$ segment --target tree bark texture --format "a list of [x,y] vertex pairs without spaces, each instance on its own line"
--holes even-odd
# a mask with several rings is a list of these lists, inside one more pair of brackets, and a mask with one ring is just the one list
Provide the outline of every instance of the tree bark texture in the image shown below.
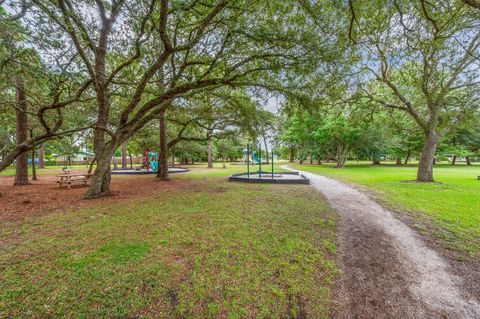
[[[28,137],[28,132],[27,105],[27,98],[26,93],[23,86],[23,82],[21,78],[17,76],[16,81],[16,106],[17,104],[16,113],[16,141],[18,145],[26,141]],[[26,151],[16,157],[16,161],[15,170],[16,168],[14,185],[24,185],[28,184],[28,156]]]
[[44,152],[43,143],[38,149],[38,162],[39,160],[38,167],[40,169],[44,169],[45,167]]
[[290,155],[289,162],[292,163],[294,162],[295,156],[295,145],[293,144],[291,145],[290,146]]
[[336,158],[336,168],[340,168],[344,167],[346,160],[347,149],[347,145],[346,145],[342,143],[337,143]]
[[123,144],[122,142],[121,155],[122,153],[121,168],[123,169],[127,169],[127,144],[125,141]]
[[160,141],[159,162],[157,174],[157,178],[164,180],[169,180],[168,167],[168,156],[167,125],[165,115],[166,117],[165,111],[161,112],[159,119],[160,121],[159,129]]
[[417,174],[417,182],[434,182],[433,175],[433,166],[435,158],[436,149],[439,141],[438,135],[433,131],[431,131],[425,134],[425,141],[420,158],[419,163]]
[[32,162],[32,180],[37,180],[36,168],[35,163],[35,148],[32,148],[31,156]]
[[213,166],[213,138],[210,137],[208,141],[208,168],[212,168]]

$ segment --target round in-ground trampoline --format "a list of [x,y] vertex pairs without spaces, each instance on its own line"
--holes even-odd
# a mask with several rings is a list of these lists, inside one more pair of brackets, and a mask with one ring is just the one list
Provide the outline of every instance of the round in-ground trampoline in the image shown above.
[[[274,172],[274,152],[272,148],[271,153],[271,172],[262,171],[262,153],[261,144],[258,145],[258,151],[253,150],[251,153],[250,145],[248,143],[246,148],[243,152],[244,156],[242,160],[247,166],[247,172],[243,173],[233,174],[229,177],[229,181],[253,183],[278,184],[310,184],[309,179],[307,178],[299,172]],[[259,166],[258,172],[250,172],[250,162]],[[267,156],[269,151],[264,151]],[[268,166],[270,163],[266,163]]]
[[272,175],[272,172],[262,172],[258,171],[256,172],[232,174],[229,178],[229,181],[245,182],[252,183],[260,183],[283,184],[309,184],[309,179],[304,176],[298,172],[274,172]]
[[[116,169],[118,170],[113,170],[112,169],[111,174],[132,175],[152,174],[156,174],[157,172],[156,170],[138,169]],[[172,167],[168,168],[168,174],[176,173],[180,173],[187,172],[190,170],[186,168],[181,168]]]

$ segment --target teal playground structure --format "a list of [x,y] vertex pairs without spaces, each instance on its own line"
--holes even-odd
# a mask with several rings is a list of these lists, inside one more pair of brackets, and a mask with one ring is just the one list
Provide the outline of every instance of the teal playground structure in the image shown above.
[[[144,154],[143,163],[144,164],[142,168],[128,169],[122,169],[112,170],[112,174],[154,174],[157,172],[159,164],[159,156],[157,152],[146,151]],[[168,167],[168,174],[175,173],[187,172],[190,170],[186,168],[176,167]]]
[[158,170],[158,153],[156,152],[145,152],[145,159],[144,157],[145,165],[147,171],[150,169],[155,172]]
[[[257,157],[257,155],[255,151],[253,152],[252,153],[252,161],[256,164],[260,164],[261,159],[261,155],[260,157]],[[273,163],[273,160],[272,161]]]

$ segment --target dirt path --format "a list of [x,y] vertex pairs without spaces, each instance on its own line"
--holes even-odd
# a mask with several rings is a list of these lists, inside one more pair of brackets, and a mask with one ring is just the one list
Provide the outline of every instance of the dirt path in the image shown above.
[[394,217],[392,213],[362,193],[350,186],[335,180],[323,176],[302,172],[316,189],[322,192],[332,207],[340,214],[339,231],[340,261],[343,272],[343,278],[335,294],[341,306],[336,318],[480,318],[480,303],[467,295],[462,287],[462,279],[449,272],[451,268],[436,252],[426,246],[414,231],[405,224]]

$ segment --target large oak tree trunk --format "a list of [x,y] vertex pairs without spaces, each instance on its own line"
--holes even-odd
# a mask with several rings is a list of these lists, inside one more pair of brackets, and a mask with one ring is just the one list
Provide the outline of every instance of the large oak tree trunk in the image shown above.
[[127,145],[125,141],[123,144],[122,142],[121,153],[122,157],[121,162],[121,168],[123,169],[127,169]]
[[397,157],[396,160],[396,165],[398,166],[402,165],[402,158],[401,157]]
[[336,166],[334,167],[338,168],[342,168],[344,167],[346,160],[342,157],[344,156],[339,155],[336,160]]
[[294,162],[295,156],[295,146],[296,145],[292,144],[290,146],[290,155],[289,162],[292,163]]
[[101,85],[99,83],[104,83],[105,76],[104,74],[104,70],[100,71],[97,70],[99,81],[96,85],[96,89],[98,109],[98,115],[94,130],[93,138],[94,150],[97,165],[93,176],[91,182],[89,189],[85,195],[85,198],[90,199],[101,197],[101,195],[110,191],[111,172],[111,168],[110,164],[113,156],[115,156],[115,152],[119,145],[112,141],[108,144],[106,144],[105,137],[106,132],[105,131],[108,125],[108,121],[110,105],[109,96],[107,90]]
[[433,167],[435,156],[436,151],[439,140],[438,135],[433,131],[429,131],[425,137],[425,141],[420,158],[419,163],[417,174],[417,182],[434,182],[433,175]]
[[105,193],[109,192],[110,188],[111,172],[110,162],[119,144],[113,143],[113,140],[107,147],[105,136],[108,125],[110,106],[110,97],[107,86],[106,67],[105,57],[107,50],[107,38],[112,24],[104,25],[99,40],[99,44],[95,53],[95,62],[94,67],[95,79],[94,79],[97,107],[97,117],[93,133],[93,143],[97,166],[93,175],[89,189],[85,195],[85,198],[96,198]]
[[[19,76],[16,79],[16,105],[17,103],[16,112],[16,140],[17,144],[20,144],[27,140],[28,136],[27,109],[27,104],[26,93],[24,89],[22,80]],[[24,185],[28,184],[28,156],[26,151],[16,157],[16,161],[15,168],[16,169],[14,185]]]
[[165,180],[169,180],[168,167],[168,152],[167,129],[167,125],[164,110],[160,115],[160,122],[159,129],[160,141],[159,162],[158,169],[156,177]]
[[45,168],[44,152],[43,143],[38,149],[38,168],[41,169]]
[[344,167],[346,160],[347,147],[344,145],[340,143],[338,145],[337,143],[336,158],[336,168],[340,168]]
[[213,149],[213,139],[210,137],[208,141],[208,168],[212,168],[213,166],[213,153],[212,155]]
[[113,149],[107,148],[106,150],[105,145],[102,145],[102,152],[96,151],[100,148],[96,147],[95,158],[97,165],[93,174],[87,193],[85,194],[85,198],[90,199],[96,198],[100,197],[103,193],[108,193],[110,190],[110,181],[111,177],[110,173],[111,171],[110,164],[114,155],[116,147]]
[[342,157],[344,156],[339,155],[339,157],[337,157],[336,162],[336,166],[334,167],[339,168],[343,168],[345,164],[346,160]]
[[[111,169],[110,165],[112,158],[115,154],[115,151],[118,145],[112,148],[111,146],[107,148],[105,142],[105,131],[99,128],[94,130],[94,149],[97,166],[93,175],[89,189],[85,195],[85,198],[90,199],[101,197],[102,193],[106,193],[110,191]],[[106,127],[107,125],[108,114],[105,110],[100,112],[96,125],[99,127]]]
[[96,161],[97,165],[94,173],[92,177],[90,186],[84,198],[91,199],[100,197],[104,193],[109,192],[110,188],[109,189],[111,176],[110,174],[111,172],[110,162],[111,163],[112,152],[105,152],[105,150],[102,154],[96,155]]

